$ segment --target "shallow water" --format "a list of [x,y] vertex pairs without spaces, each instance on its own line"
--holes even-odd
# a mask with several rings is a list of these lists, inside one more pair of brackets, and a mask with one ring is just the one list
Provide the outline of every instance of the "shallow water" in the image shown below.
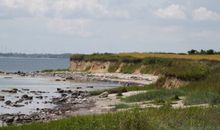
[[[19,77],[15,76],[11,78],[5,78],[4,76],[0,76],[0,92],[0,96],[5,96],[5,100],[5,101],[4,101],[0,101],[0,114],[11,113],[17,113],[19,112],[25,114],[31,113],[36,111],[36,108],[51,108],[55,106],[56,105],[50,104],[46,104],[43,102],[47,101],[53,97],[57,97],[61,95],[55,92],[57,88],[76,90],[78,86],[83,88],[79,90],[87,90],[89,91],[98,89],[102,89],[119,86],[118,84],[108,83],[98,82],[94,82],[80,83],[65,81],[67,82],[57,82],[52,78],[43,78]],[[28,101],[28,105],[23,104],[26,102],[18,103],[26,106],[22,107],[16,107],[6,106],[4,102],[10,99],[13,103],[14,102],[21,98],[22,94],[23,95],[26,94],[30,96],[34,96],[32,101]],[[30,91],[24,91],[13,94],[9,93],[1,92],[3,90],[9,90],[13,88],[16,88],[20,90],[23,89],[30,89]],[[41,96],[45,97],[42,99],[37,99],[35,94],[29,92],[31,91],[44,91],[48,93],[42,93]],[[94,86],[94,88],[87,88],[87,86]],[[15,97],[19,95],[19,98]]]

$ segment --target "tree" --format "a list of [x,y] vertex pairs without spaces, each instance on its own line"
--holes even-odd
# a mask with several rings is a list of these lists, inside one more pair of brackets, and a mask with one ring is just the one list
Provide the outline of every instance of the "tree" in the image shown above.
[[207,52],[206,51],[202,49],[200,52],[200,54],[206,54]]
[[198,51],[193,49],[189,51],[188,50],[188,54],[194,54],[198,53]]
[[210,50],[207,50],[207,54],[214,54],[216,52],[212,49],[208,49]]

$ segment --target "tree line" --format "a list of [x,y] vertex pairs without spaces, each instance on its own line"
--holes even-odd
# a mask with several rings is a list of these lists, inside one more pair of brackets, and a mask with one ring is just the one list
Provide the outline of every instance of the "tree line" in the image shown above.
[[207,50],[203,50],[203,49],[199,51],[194,49],[193,49],[189,51],[188,50],[188,54],[192,55],[193,54],[206,54],[210,55],[215,54],[220,54],[220,52],[218,52],[212,49]]

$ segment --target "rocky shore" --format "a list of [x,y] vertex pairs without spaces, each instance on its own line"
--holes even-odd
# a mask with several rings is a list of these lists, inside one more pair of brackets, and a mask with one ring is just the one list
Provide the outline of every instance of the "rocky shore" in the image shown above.
[[[86,91],[75,90],[73,91],[69,89],[65,90],[61,89],[62,88],[57,88],[56,94],[57,92],[60,96],[50,98],[44,101],[44,104],[54,104],[55,107],[51,108],[45,108],[39,109],[41,108],[36,108],[36,112],[28,114],[23,114],[19,113],[13,114],[4,114],[0,115],[0,120],[2,123],[2,125],[15,124],[21,124],[39,121],[45,121],[57,119],[64,117],[68,115],[71,115],[71,113],[80,109],[83,108],[90,109],[88,108],[94,107],[94,102],[92,99],[88,99],[90,94]],[[16,97],[18,99],[14,102],[10,100],[5,101],[5,97],[4,96],[0,96],[1,102],[4,102],[5,106],[13,108],[20,107],[25,107],[25,105],[30,104],[36,99],[42,100],[48,97],[41,96],[42,93],[46,93],[48,92],[41,91],[21,90],[16,89],[13,89],[9,90],[3,90],[0,92],[9,93],[22,93],[26,91],[34,93],[35,96],[24,95]]]
[[[12,109],[15,108],[25,108],[25,106],[34,102],[39,105],[39,101],[46,105],[47,104],[51,104],[52,108],[38,108],[32,113],[25,114],[21,113],[17,113],[11,114],[5,113],[0,115],[0,122],[3,126],[13,124],[21,124],[35,122],[46,122],[50,120],[54,120],[73,115],[78,114],[83,114],[88,113],[92,114],[102,112],[102,110],[98,107],[97,103],[100,98],[105,100],[101,102],[108,102],[107,98],[109,93],[105,92],[98,96],[90,96],[88,91],[81,90],[81,87],[77,87],[75,90],[71,89],[57,88],[56,91],[57,96],[49,97],[45,95],[50,92],[44,91],[35,91],[30,89],[24,88],[20,89],[16,88],[10,89],[5,89],[1,90],[1,93],[5,93],[14,95],[15,100],[13,101],[8,99],[4,96],[0,95],[0,102],[4,103],[3,107],[7,107]],[[54,81],[59,82],[71,81],[74,82],[80,82],[97,81],[118,83],[127,86],[135,84],[136,85],[144,85],[154,83],[159,77],[151,75],[135,74],[137,75],[131,74],[109,73],[79,73],[61,72],[63,73],[57,72],[58,73],[52,72],[34,72],[26,73],[22,72],[10,73],[6,73],[2,72],[0,75],[6,78],[13,78],[13,76],[30,77],[51,77]],[[105,112],[111,111],[111,109],[107,109]],[[93,88],[93,86],[86,86],[89,88]]]

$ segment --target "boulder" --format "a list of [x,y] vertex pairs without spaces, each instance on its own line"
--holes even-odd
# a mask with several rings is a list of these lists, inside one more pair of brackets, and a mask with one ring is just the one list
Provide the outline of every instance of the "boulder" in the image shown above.
[[14,120],[14,116],[6,116],[4,120],[4,122],[6,122],[8,124],[12,124]]
[[16,101],[14,102],[16,103],[20,103],[24,101],[24,99],[20,99]]
[[64,97],[69,96],[67,94],[63,93],[62,92],[61,96]]
[[30,91],[30,89],[28,89],[22,88],[23,91]]
[[65,80],[74,80],[74,78],[70,76],[65,78],[67,79]]
[[108,97],[109,92],[108,94],[108,92],[104,92],[98,96],[100,97],[98,98],[104,98]]
[[41,99],[43,99],[43,96],[36,96],[36,98]]
[[55,81],[61,81],[61,79],[55,79]]
[[25,100],[32,100],[34,98],[31,96],[25,95],[24,94],[21,98]]
[[4,103],[7,105],[11,105],[13,103],[9,100]]
[[17,93],[18,89],[14,88],[10,90],[2,90],[2,92],[11,93]]
[[88,86],[85,88],[94,88],[94,86]]
[[4,96],[0,96],[0,101],[4,101],[5,99],[5,97]]
[[60,88],[57,88],[57,92],[60,93],[64,93],[64,90]]
[[18,104],[13,104],[13,107],[24,107],[24,105]]

